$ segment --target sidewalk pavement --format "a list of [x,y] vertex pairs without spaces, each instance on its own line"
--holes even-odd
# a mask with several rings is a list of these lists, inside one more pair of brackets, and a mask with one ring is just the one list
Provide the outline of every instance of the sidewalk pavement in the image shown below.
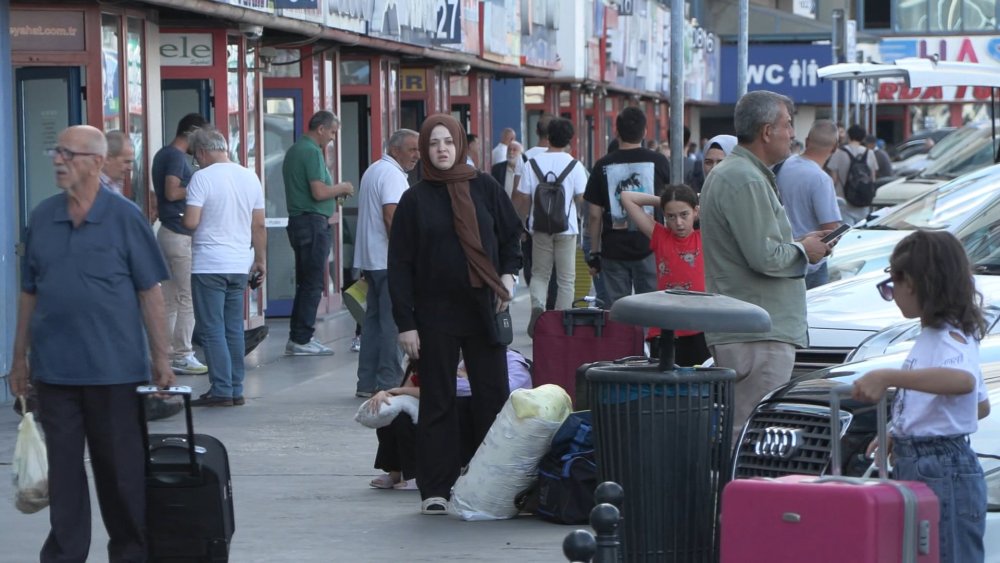
[[[565,561],[560,548],[565,535],[580,526],[558,526],[530,516],[491,522],[464,522],[454,517],[420,515],[419,492],[369,489],[368,481],[379,472],[372,468],[377,445],[374,431],[354,423],[353,416],[362,400],[354,397],[358,354],[349,351],[355,321],[344,311],[320,321],[316,337],[336,351],[333,357],[287,357],[282,354],[288,334],[286,320],[269,320],[270,334],[258,350],[247,357],[246,405],[238,408],[195,408],[195,432],[217,436],[228,448],[232,470],[236,527],[229,559],[234,562],[362,562],[433,561],[546,562]],[[2,561],[35,562],[48,530],[48,509],[32,515],[22,515],[13,507],[13,489],[10,478],[0,478],[0,540]],[[530,306],[526,289],[522,284],[511,308],[516,330],[512,347],[530,356],[531,342],[525,332]],[[11,464],[18,419],[7,403],[0,408],[0,466]],[[105,534],[91,480],[93,536],[90,561],[107,561]],[[151,433],[182,431],[182,416],[151,423]],[[192,386],[197,395],[209,389],[206,376],[181,376],[177,384]]]

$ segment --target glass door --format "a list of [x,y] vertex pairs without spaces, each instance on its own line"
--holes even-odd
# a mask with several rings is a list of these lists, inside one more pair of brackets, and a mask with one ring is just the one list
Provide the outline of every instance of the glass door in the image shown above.
[[24,233],[30,213],[41,201],[59,192],[55,182],[52,159],[45,154],[46,150],[56,146],[59,133],[68,126],[83,123],[83,105],[79,67],[24,67],[15,69],[15,81],[17,112],[17,130],[20,233]]
[[286,317],[290,315],[295,292],[294,254],[288,240],[286,232],[288,217],[282,168],[286,152],[302,134],[302,91],[295,89],[264,89],[264,105],[263,168],[265,191],[265,211],[268,236],[267,245],[267,299],[266,316],[271,317]]

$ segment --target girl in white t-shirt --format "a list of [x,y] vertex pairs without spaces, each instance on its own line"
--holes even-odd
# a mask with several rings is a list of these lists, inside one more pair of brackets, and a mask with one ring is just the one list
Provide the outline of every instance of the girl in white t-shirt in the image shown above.
[[984,561],[983,540],[987,502],[986,488],[982,469],[967,439],[977,428],[977,420],[988,414],[989,408],[979,364],[979,340],[985,333],[986,327],[981,311],[982,296],[976,291],[969,262],[961,243],[949,232],[919,230],[898,242],[890,260],[889,278],[877,286],[885,300],[894,300],[905,318],[921,318],[922,329],[902,369],[875,369],[854,382],[855,399],[875,402],[890,387],[896,388],[892,414],[891,443],[895,479],[925,482],[938,497],[941,511],[939,532],[941,563],[971,563]]

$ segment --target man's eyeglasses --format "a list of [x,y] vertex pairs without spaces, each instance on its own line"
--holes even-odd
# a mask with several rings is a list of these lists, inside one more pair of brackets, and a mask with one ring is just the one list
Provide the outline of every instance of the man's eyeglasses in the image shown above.
[[890,273],[890,277],[877,284],[876,287],[881,297],[886,301],[892,301],[894,297],[894,289],[893,280],[890,272],[890,268],[886,267],[884,271]]
[[76,156],[101,156],[96,153],[80,152],[73,151],[65,147],[57,146],[56,147],[48,149],[45,152],[48,157],[53,158],[58,155],[66,162],[72,161]]

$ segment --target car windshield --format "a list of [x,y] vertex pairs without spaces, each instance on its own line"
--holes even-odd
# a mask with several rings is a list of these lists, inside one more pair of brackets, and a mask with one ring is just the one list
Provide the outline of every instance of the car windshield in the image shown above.
[[951,151],[977,132],[979,128],[973,124],[962,128],[947,135],[932,147],[928,153],[928,159],[933,160],[937,160]]
[[[987,206],[990,206],[992,215],[998,214],[995,203],[1000,193],[1000,164],[966,175],[945,184],[926,194],[900,206],[877,221],[876,228],[897,230],[934,229],[950,230],[964,224]],[[978,228],[984,228],[985,224],[977,223]],[[989,223],[996,223],[995,216]]]
[[981,128],[976,130],[974,135],[969,135],[965,137],[960,145],[956,145],[953,150],[945,154],[941,154],[939,158],[928,165],[926,169],[920,174],[920,178],[935,179],[954,179],[968,172],[974,171],[994,163],[996,154],[996,143],[989,128]]

